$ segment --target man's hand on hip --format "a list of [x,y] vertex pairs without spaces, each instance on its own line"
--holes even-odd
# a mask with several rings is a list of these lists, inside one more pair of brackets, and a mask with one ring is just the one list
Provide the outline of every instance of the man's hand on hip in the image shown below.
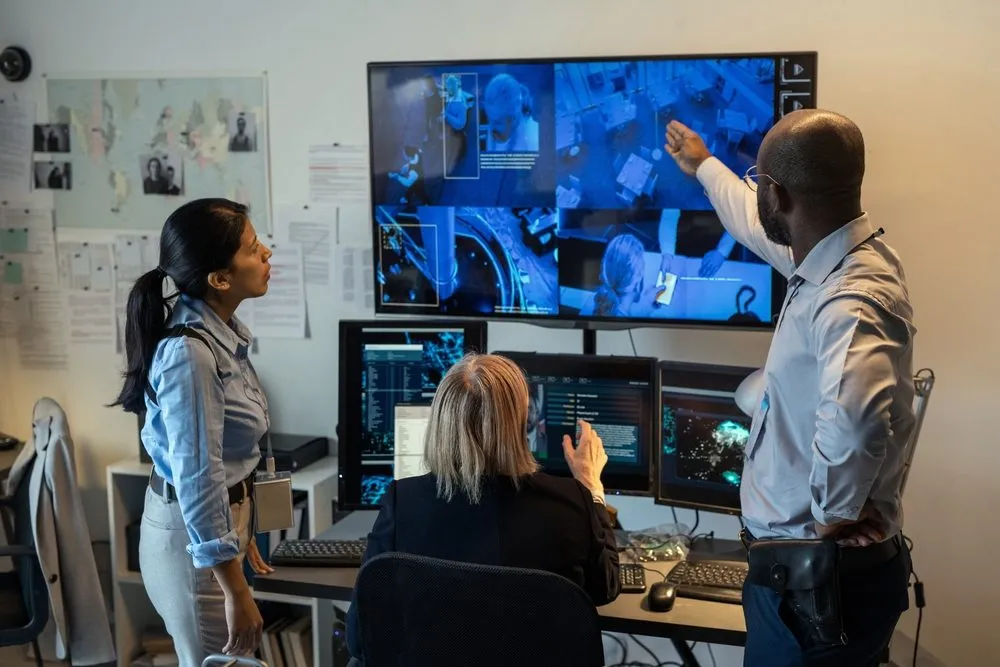
[[820,538],[833,537],[841,547],[862,547],[884,541],[886,537],[885,522],[880,513],[872,507],[870,502],[865,504],[857,520],[853,521],[846,520],[828,525],[815,522],[816,532]]
[[678,121],[672,121],[667,125],[666,138],[667,142],[665,146],[667,152],[675,161],[684,173],[693,177],[702,163],[707,159],[712,156],[700,135]]

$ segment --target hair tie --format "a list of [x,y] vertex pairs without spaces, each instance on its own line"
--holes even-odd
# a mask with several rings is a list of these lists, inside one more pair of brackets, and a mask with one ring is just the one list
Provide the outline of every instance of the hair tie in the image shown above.
[[158,275],[161,279],[168,277],[168,276],[167,272],[162,268],[163,267],[157,266],[154,270]]

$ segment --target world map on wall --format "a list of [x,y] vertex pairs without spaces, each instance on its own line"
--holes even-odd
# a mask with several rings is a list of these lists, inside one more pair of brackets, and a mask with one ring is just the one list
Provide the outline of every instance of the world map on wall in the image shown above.
[[69,162],[71,188],[54,191],[57,227],[160,229],[169,214],[184,202],[201,197],[224,197],[250,205],[257,229],[269,229],[266,102],[264,77],[238,77],[234,78],[100,79],[49,79],[48,84],[48,111],[51,122],[70,126],[70,151],[51,159]]

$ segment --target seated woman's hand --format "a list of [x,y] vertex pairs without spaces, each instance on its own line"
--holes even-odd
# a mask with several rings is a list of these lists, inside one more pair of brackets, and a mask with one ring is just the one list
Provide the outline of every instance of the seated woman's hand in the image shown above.
[[600,477],[608,459],[601,439],[588,422],[580,420],[580,430],[577,444],[575,448],[569,434],[563,436],[563,443],[564,454],[572,475],[596,496],[604,497],[604,489]]

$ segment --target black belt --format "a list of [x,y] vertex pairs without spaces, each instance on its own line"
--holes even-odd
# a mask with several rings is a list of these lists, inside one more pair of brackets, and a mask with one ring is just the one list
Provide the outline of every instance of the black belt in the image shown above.
[[[252,494],[255,475],[255,473],[251,473],[249,476],[240,482],[228,488],[229,504],[231,505],[239,503]],[[166,481],[153,470],[150,476],[149,485],[152,491],[166,500],[171,501],[177,498],[176,491],[172,485]]]
[[[838,562],[840,574],[849,574],[863,571],[874,568],[887,562],[898,555],[901,551],[901,537],[897,534],[890,539],[863,547],[840,547]],[[749,530],[743,529],[740,533],[740,538],[745,548],[749,548],[750,543],[756,539]]]

